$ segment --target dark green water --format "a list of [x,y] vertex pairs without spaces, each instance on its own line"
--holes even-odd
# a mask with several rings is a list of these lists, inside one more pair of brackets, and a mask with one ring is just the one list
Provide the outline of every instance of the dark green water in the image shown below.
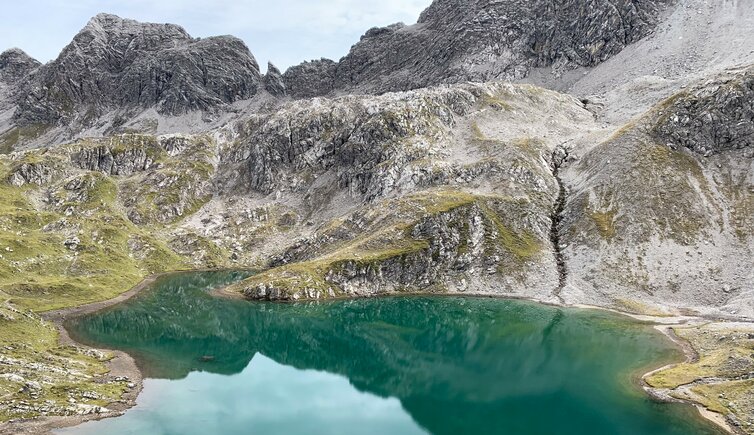
[[207,294],[206,290],[241,277],[233,273],[196,273],[167,277],[157,282],[153,289],[106,311],[71,321],[67,326],[76,339],[90,344],[125,350],[136,357],[147,378],[137,406],[121,417],[93,422],[60,432],[78,434],[351,434],[671,434],[686,435],[719,433],[710,425],[699,418],[691,407],[652,402],[630,379],[641,369],[679,357],[678,351],[652,329],[619,316],[597,311],[560,309],[526,302],[490,299],[411,297],[287,305],[216,299]]

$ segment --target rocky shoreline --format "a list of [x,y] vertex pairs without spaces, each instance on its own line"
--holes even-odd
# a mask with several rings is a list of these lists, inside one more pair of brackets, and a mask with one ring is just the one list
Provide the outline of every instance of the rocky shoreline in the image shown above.
[[[727,420],[725,416],[717,412],[711,410],[698,403],[691,401],[679,399],[672,396],[665,390],[653,388],[647,383],[647,379],[654,374],[675,367],[681,363],[671,363],[652,370],[646,373],[641,376],[641,385],[644,391],[652,398],[663,402],[674,402],[690,404],[694,406],[702,417],[712,422],[730,434],[744,434],[738,430]],[[686,323],[676,323],[674,324],[667,324],[655,325],[655,329],[659,331],[683,350],[687,362],[697,362],[700,356],[689,342],[680,338],[673,331],[672,326],[686,325]]]
[[[134,359],[125,352],[107,349],[93,349],[100,352],[107,352],[114,356],[106,363],[109,370],[108,378],[115,380],[128,382],[129,389],[120,401],[112,403],[105,408],[95,413],[82,415],[41,417],[28,420],[22,420],[10,421],[0,425],[0,434],[47,434],[56,429],[75,426],[89,421],[120,416],[136,404],[136,400],[143,387],[143,379]],[[116,297],[109,300],[43,313],[41,318],[54,324],[59,334],[59,344],[64,345],[70,345],[90,348],[77,342],[71,338],[63,323],[70,318],[96,312],[126,301],[135,296],[155,282],[161,275],[153,275],[148,277],[132,289]]]

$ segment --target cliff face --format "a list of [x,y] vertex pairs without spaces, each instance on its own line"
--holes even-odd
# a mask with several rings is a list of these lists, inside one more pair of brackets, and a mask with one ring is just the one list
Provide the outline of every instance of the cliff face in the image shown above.
[[[493,2],[487,1],[436,0],[422,14],[417,24],[409,26],[399,24],[369,30],[339,63],[317,62],[291,69],[285,76],[292,85],[292,95],[302,97],[352,91],[376,93],[419,88],[437,84],[498,79],[510,80],[524,78],[534,67],[553,67],[558,70],[599,64],[645,36],[653,30],[658,21],[658,14],[670,2],[651,0],[592,1],[586,4],[582,1],[531,1],[509,0]],[[308,79],[313,75],[318,77],[317,84]],[[308,86],[295,86],[301,82],[307,82]]]
[[[13,101],[18,90],[18,83],[34,70],[40,66],[39,62],[29,56],[21,50],[17,49],[10,49],[0,54],[0,119],[10,115],[6,115],[2,112],[12,111],[15,105]],[[0,148],[8,148],[3,143]]]
[[143,23],[124,19],[111,15],[101,14],[92,19],[55,60],[37,70],[25,83],[18,100],[18,110],[14,118],[19,125],[40,124],[54,125],[76,123],[89,127],[100,117],[113,110],[125,112],[154,107],[162,114],[177,115],[194,110],[207,111],[238,100],[247,99],[255,95],[261,87],[261,77],[257,63],[243,42],[234,37],[218,37],[203,39],[193,39],[180,26]]

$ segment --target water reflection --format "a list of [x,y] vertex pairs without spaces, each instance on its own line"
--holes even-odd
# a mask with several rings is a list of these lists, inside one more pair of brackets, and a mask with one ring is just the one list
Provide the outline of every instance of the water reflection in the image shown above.
[[396,434],[417,435],[426,434],[403,409],[396,398],[382,398],[355,390],[344,377],[310,370],[299,370],[279,364],[258,353],[245,370],[230,377],[215,374],[195,372],[180,382],[152,379],[146,381],[145,391],[139,398],[137,407],[118,419],[95,422],[60,432],[83,435],[110,434],[207,434],[211,433],[234,434],[294,434],[298,433],[332,435],[373,435]]

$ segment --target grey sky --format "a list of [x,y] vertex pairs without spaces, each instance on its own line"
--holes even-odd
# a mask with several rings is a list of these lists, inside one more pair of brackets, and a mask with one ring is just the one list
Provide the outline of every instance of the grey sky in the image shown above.
[[141,21],[178,23],[195,37],[231,34],[244,39],[264,70],[269,59],[283,70],[304,60],[326,57],[338,60],[369,27],[386,25],[396,22],[414,23],[422,10],[430,4],[430,0],[143,0],[21,0],[4,2],[2,21],[0,28],[0,51],[17,46],[44,63],[53,59],[91,17],[100,12],[106,12]]

